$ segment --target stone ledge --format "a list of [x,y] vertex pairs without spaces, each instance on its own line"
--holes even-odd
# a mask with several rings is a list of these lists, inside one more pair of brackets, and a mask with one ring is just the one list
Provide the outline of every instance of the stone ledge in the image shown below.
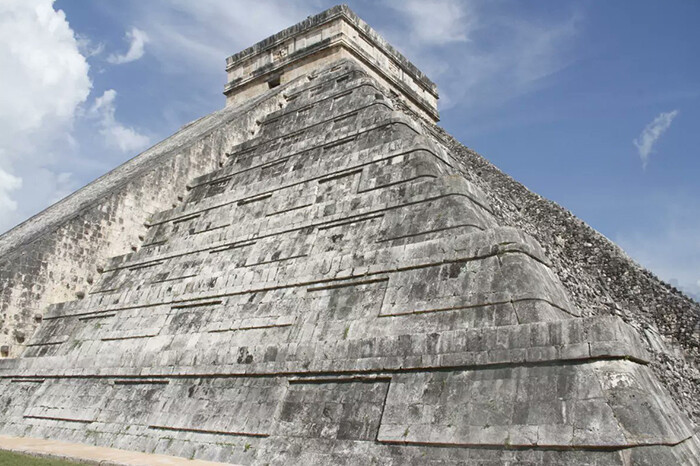
[[[55,360],[51,357],[26,359],[15,366],[0,369],[0,378],[22,378],[27,382],[29,377],[156,377],[237,376],[275,376],[283,374],[338,373],[345,372],[382,372],[424,370],[468,367],[475,369],[497,366],[513,366],[581,362],[590,360],[625,359],[644,364],[650,359],[632,328],[616,317],[571,318],[552,322],[445,331],[431,334],[414,334],[378,337],[366,339],[293,343],[284,345],[262,345],[228,348],[226,354],[217,358],[221,362],[213,365],[180,365],[141,367],[115,366],[80,369],[72,358]],[[244,361],[238,356],[242,352],[250,357]],[[201,354],[200,359],[211,359],[205,354]],[[66,365],[62,367],[56,363],[62,360]]]

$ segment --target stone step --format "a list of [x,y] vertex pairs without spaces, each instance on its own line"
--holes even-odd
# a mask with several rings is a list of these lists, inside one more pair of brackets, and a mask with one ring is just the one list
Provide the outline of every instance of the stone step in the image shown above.
[[[99,338],[106,333],[93,335],[94,340],[83,340],[78,350],[60,357],[26,358],[17,365],[0,367],[0,378],[11,378],[17,383],[30,383],[32,378],[89,376],[150,377],[172,376],[176,377],[334,373],[386,372],[502,366],[515,367],[534,364],[613,359],[623,359],[645,364],[649,362],[649,357],[634,329],[616,317],[593,317],[493,327],[470,328],[407,334],[363,335],[363,325],[350,325],[340,338],[317,341],[310,339],[288,343],[279,337],[272,341],[258,338],[262,334],[274,335],[268,329],[283,328],[294,324],[294,319],[277,317],[272,319],[251,319],[211,325],[204,329],[191,330],[190,335],[199,341],[199,345],[185,352],[173,350],[178,336],[161,334],[144,340],[123,338]],[[98,358],[100,364],[95,364],[95,354],[122,354],[119,358]],[[149,352],[158,356],[148,362],[143,359]]]

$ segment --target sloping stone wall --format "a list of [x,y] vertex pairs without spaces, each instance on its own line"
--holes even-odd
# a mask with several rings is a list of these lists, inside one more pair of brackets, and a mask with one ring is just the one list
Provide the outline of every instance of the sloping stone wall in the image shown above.
[[279,108],[277,96],[263,96],[242,107],[222,110],[194,122],[167,139],[6,233],[0,237],[0,345],[4,350],[1,357],[17,357],[39,323],[46,307],[51,304],[83,297],[98,277],[97,265],[109,257],[127,253],[141,244],[146,231],[145,223],[149,215],[179,203],[186,194],[186,184],[193,177],[216,169],[225,159],[226,152],[257,128],[257,117]]
[[635,262],[614,243],[561,206],[534,193],[490,163],[487,159],[463,145],[439,127],[425,123],[430,132],[451,150],[462,167],[461,173],[486,193],[495,215],[503,224],[514,226],[532,235],[544,248],[553,265],[553,269],[565,287],[574,304],[586,315],[616,315],[638,330],[646,347],[653,355],[653,366],[657,375],[669,389],[675,399],[696,422],[700,421],[700,305]]
[[137,250],[102,262],[100,275],[83,299],[52,305],[20,358],[0,360],[0,431],[243,464],[571,464],[697,464],[700,444],[692,423],[648,366],[650,358],[636,330],[616,316],[586,316],[571,300],[542,245],[525,232],[505,225],[494,211],[489,195],[465,177],[454,153],[394,103],[355,61],[340,61],[301,81],[297,87],[267,93],[280,99],[250,126],[221,128],[242,142],[227,149],[225,164],[204,174],[193,172],[183,203],[148,216],[146,233]]

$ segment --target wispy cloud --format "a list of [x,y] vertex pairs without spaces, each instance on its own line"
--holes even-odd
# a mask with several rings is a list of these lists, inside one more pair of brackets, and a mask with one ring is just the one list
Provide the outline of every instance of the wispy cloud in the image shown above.
[[426,44],[435,45],[442,45],[457,42],[465,42],[469,40],[468,35],[474,24],[474,16],[467,11],[469,5],[451,0],[391,0],[389,4],[407,18],[411,26],[411,33],[413,40]]
[[236,0],[236,7],[232,9],[230,0],[199,0],[195,2],[188,0],[153,0],[146,2],[139,2],[135,16],[141,18],[138,25],[147,32],[150,39],[149,51],[168,71],[181,72],[194,64],[220,82],[223,71],[225,58],[303,19],[307,16],[320,11],[316,0],[302,0],[294,2],[280,1]]
[[125,37],[130,43],[128,51],[124,54],[111,54],[107,59],[108,62],[114,64],[122,64],[135,61],[143,57],[145,50],[145,46],[149,41],[148,35],[144,32],[134,27],[126,33]]
[[101,42],[97,42],[97,43],[87,36],[82,34],[76,33],[75,36],[77,43],[79,51],[84,57],[88,58],[99,55],[104,51],[105,45]]
[[123,152],[127,152],[136,151],[146,147],[150,142],[150,138],[140,133],[136,130],[130,127],[125,126],[117,121],[115,115],[116,110],[115,105],[115,100],[118,93],[113,89],[109,89],[104,92],[102,96],[98,97],[89,111],[90,115],[98,119],[98,123],[100,127],[99,132],[104,138],[106,144],[117,148]]
[[477,114],[485,107],[494,107],[517,96],[538,89],[544,80],[574,61],[574,55],[570,53],[581,17],[576,10],[557,18],[527,17],[496,8],[494,4],[472,0],[456,1],[435,0],[429,1],[412,0],[408,1],[384,0],[399,20],[383,24],[382,32],[394,44],[398,46],[430,77],[439,83],[441,108],[445,109],[458,105]]
[[647,166],[651,152],[655,143],[670,126],[672,122],[679,112],[677,109],[670,112],[662,112],[651,122],[646,126],[638,138],[633,141],[633,144],[637,147],[642,163],[643,169]]

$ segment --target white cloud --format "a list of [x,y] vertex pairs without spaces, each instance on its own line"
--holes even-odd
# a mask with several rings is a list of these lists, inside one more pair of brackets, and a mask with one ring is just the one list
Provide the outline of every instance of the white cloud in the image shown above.
[[473,20],[474,16],[466,11],[468,4],[447,0],[392,0],[388,3],[394,8],[407,17],[411,25],[411,34],[413,39],[424,44],[442,45],[454,42],[464,42],[468,40],[468,35],[474,24]]
[[122,64],[135,61],[143,57],[145,50],[145,45],[149,40],[148,34],[134,27],[126,33],[125,37],[130,43],[128,51],[124,54],[111,54],[107,59],[107,61],[113,64]]
[[140,133],[134,129],[123,125],[116,120],[115,113],[115,100],[118,93],[113,89],[109,89],[104,92],[102,96],[98,97],[89,111],[90,116],[98,119],[100,128],[99,132],[104,138],[107,145],[117,148],[123,152],[137,151],[146,147],[150,142],[150,138]]
[[33,178],[35,171],[51,164],[53,158],[52,151],[67,143],[77,109],[89,94],[92,85],[88,75],[89,66],[79,50],[77,41],[62,11],[53,10],[53,0],[2,0],[0,4],[0,93],[0,232],[35,211],[36,206],[43,207],[47,199],[38,197]]
[[7,211],[15,211],[17,208],[17,202],[11,198],[10,193],[22,187],[22,179],[15,176],[7,172],[0,168],[0,212]]
[[46,119],[57,118],[67,121],[73,118],[76,107],[86,99],[91,87],[87,63],[78,50],[76,41],[62,11],[53,11],[52,0],[7,0],[0,3],[0,69],[4,70],[0,77],[2,84],[0,91],[0,123],[13,132],[39,129]]
[[642,162],[643,168],[646,168],[651,153],[656,142],[661,136],[670,126],[674,118],[678,115],[679,111],[677,109],[670,112],[662,112],[651,122],[646,126],[638,138],[633,141],[633,143],[637,148]]

